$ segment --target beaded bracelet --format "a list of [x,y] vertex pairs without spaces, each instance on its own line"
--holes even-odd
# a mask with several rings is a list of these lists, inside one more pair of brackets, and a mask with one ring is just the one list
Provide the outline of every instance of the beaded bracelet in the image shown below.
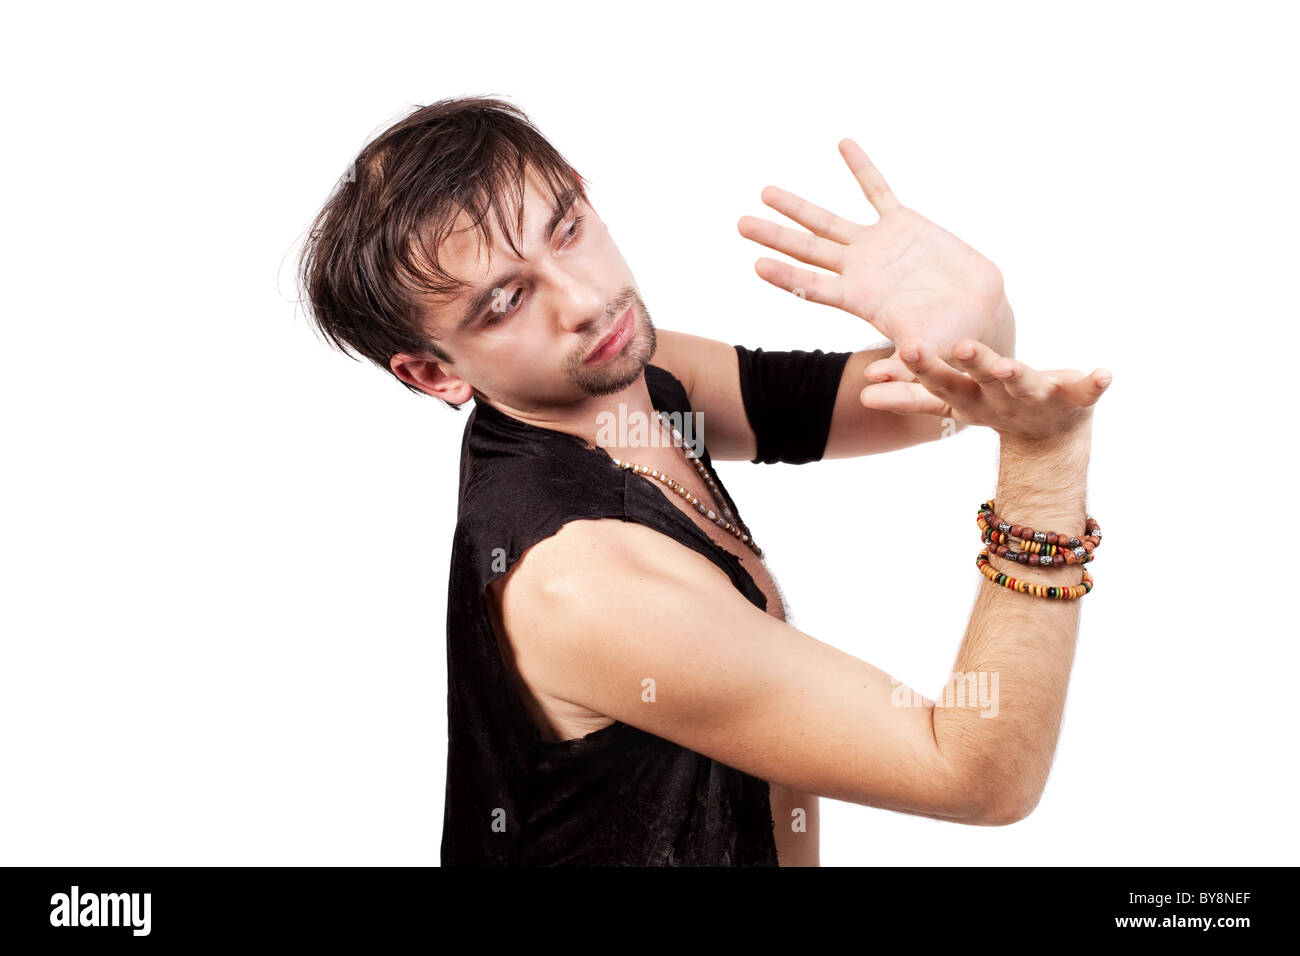
[[1089,514],[1086,520],[1087,535],[1079,537],[1053,532],[1045,532],[1003,521],[993,512],[994,502],[991,498],[980,506],[975,519],[985,543],[993,546],[992,551],[999,556],[1025,564],[1050,565],[1063,566],[1090,562],[1094,556],[1092,551],[1101,544],[1101,530],[1095,519]]
[[995,505],[994,499],[990,499],[979,506],[979,514],[1000,531],[1023,539],[1046,543],[1066,545],[1073,547],[1090,543],[1095,547],[1101,544],[1102,534],[1099,524],[1090,514],[1086,516],[1086,530],[1083,536],[1072,536],[1061,533],[1036,531],[1030,527],[1012,524],[1004,521],[993,512]]
[[991,552],[1011,560],[1027,564],[1059,566],[1090,563],[1096,555],[1085,546],[1080,546],[1072,549],[1062,545],[1054,545],[1016,538],[999,532],[981,523],[982,541],[990,547]]
[[1015,578],[997,570],[989,561],[989,551],[985,548],[976,558],[977,567],[986,578],[996,584],[1037,597],[1066,600],[1076,599],[1090,592],[1094,584],[1093,578],[1086,568],[1083,569],[1082,583],[1078,585],[1064,586],[1052,586],[1034,583]]

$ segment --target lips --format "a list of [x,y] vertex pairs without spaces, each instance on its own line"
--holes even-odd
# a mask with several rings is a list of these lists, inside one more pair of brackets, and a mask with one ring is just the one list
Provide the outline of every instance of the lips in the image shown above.
[[604,337],[584,361],[584,364],[601,361],[617,353],[630,337],[632,325],[634,318],[632,307],[628,307],[609,334]]

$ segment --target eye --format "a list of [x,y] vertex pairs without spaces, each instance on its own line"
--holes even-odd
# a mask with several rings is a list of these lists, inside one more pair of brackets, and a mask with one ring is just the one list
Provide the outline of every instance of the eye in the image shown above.
[[576,216],[565,236],[571,241],[577,238],[582,232],[582,224],[585,218],[584,216]]
[[[483,323],[484,328],[492,327],[507,317],[514,311],[514,307],[508,308],[496,308],[496,302],[489,313],[489,317]],[[514,293],[509,299],[504,301],[508,304],[517,304],[518,297],[522,291],[522,287],[517,287]],[[503,301],[499,297],[497,302]]]
[[[507,302],[510,308],[497,308],[498,303],[502,301],[499,296],[488,313],[488,317],[481,323],[481,328],[490,328],[496,325],[513,313],[518,304],[518,298],[523,288],[519,286]],[[578,215],[565,232],[566,244],[571,244],[582,234],[585,216]]]

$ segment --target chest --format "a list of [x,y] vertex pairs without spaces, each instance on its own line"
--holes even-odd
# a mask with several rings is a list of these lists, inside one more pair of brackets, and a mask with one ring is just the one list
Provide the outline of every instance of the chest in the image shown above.
[[704,475],[713,477],[706,467],[705,475],[683,457],[668,457],[656,456],[640,462],[673,480],[686,494],[675,491],[658,479],[646,476],[641,477],[656,486],[669,502],[706,534],[717,546],[733,555],[748,573],[765,597],[767,613],[784,622],[787,618],[784,597],[772,574],[764,563],[745,542],[700,511],[695,501],[723,517],[724,496],[720,490],[715,494]]

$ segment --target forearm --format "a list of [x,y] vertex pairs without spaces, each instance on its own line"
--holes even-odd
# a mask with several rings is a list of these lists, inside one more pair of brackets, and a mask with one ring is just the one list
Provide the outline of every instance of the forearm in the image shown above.
[[[932,415],[900,415],[863,406],[859,397],[863,389],[871,383],[863,376],[867,365],[894,355],[895,345],[887,344],[853,353],[845,366],[838,389],[823,460],[863,456],[899,450],[945,437],[945,422]],[[949,435],[956,430],[954,421],[947,426]]]
[[[983,700],[962,699],[952,694],[938,696],[933,714],[936,741],[951,765],[967,770],[996,818],[1017,819],[1035,806],[1046,782],[1058,738],[1079,623],[1081,598],[1068,600],[1045,599],[1003,587],[981,576],[978,596],[948,686],[963,689],[973,684],[989,695]],[[995,503],[997,514],[1004,520],[1036,528],[1084,536],[1086,513],[1086,474],[1090,448],[1088,429],[1049,445],[1030,446],[1003,438]],[[990,563],[999,571],[1022,580],[1058,586],[1078,585],[1082,580],[1083,565],[1041,566],[1024,565],[990,554]],[[971,550],[971,565],[979,547]]]
[[[954,417],[940,417],[929,414],[898,414],[862,406],[859,396],[869,382],[863,374],[869,365],[895,356],[895,343],[886,343],[853,353],[846,364],[842,375],[823,458],[828,459],[862,456],[898,450],[952,436],[969,426]],[[1008,357],[1015,356],[1015,329],[1014,314],[1006,296],[978,340],[999,354]],[[952,355],[944,354],[942,358],[947,362]]]

